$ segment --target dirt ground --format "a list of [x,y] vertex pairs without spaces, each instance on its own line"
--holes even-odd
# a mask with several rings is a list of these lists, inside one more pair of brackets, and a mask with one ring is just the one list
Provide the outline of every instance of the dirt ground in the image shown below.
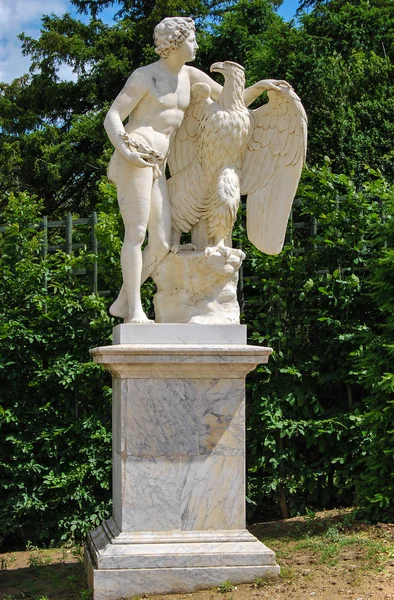
[[[351,511],[336,510],[316,513],[283,521],[256,524],[249,527],[250,531],[276,552],[278,564],[282,567],[280,578],[257,580],[253,583],[233,586],[231,581],[224,582],[217,588],[186,594],[148,596],[152,600],[244,600],[248,599],[267,600],[299,600],[307,598],[314,600],[394,600],[394,524],[371,525],[355,521]],[[30,547],[24,552],[13,552],[0,555],[0,600],[13,600],[24,598],[35,600],[88,600],[91,596],[86,587],[82,563],[83,549],[78,547],[46,550]]]

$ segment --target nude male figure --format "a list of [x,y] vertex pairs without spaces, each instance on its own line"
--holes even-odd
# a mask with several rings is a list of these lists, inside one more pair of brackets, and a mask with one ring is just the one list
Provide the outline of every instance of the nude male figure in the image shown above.
[[[118,201],[125,228],[125,235],[121,255],[123,286],[117,299],[110,308],[111,315],[123,318],[126,323],[141,323],[150,322],[144,312],[141,304],[140,287],[170,250],[171,238],[171,208],[165,175],[165,162],[173,137],[180,126],[190,101],[191,86],[196,83],[207,83],[211,88],[211,96],[215,101],[219,98],[222,87],[203,72],[186,64],[194,59],[197,48],[194,23],[190,18],[174,17],[165,19],[158,24],[154,32],[156,51],[160,57],[159,61],[134,71],[108,111],[104,124],[107,134],[115,149],[108,171],[108,176],[117,186]],[[248,105],[273,83],[273,79],[256,83],[244,92],[245,103]],[[148,230],[148,243],[143,252],[140,251]],[[127,117],[128,123],[122,126]]]

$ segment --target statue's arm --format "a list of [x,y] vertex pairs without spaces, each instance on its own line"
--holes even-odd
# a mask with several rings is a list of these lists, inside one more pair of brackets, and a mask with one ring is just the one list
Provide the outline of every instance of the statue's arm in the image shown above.
[[[247,107],[259,96],[265,91],[275,89],[276,91],[280,91],[279,85],[284,85],[290,88],[291,86],[286,81],[280,80],[266,79],[268,80],[262,80],[249,87],[244,90],[244,100]],[[222,86],[219,84],[206,74],[198,69],[189,66],[188,68],[190,76],[190,84],[192,85],[196,83],[207,83],[211,88],[211,96],[214,101],[218,100],[222,91]]]
[[291,85],[286,82],[287,81],[281,80],[268,79],[266,80],[262,80],[245,89],[244,92],[244,99],[246,106],[249,106],[257,97],[261,95],[264,91],[271,90],[281,91],[279,86],[282,85],[291,89]]
[[190,66],[188,66],[190,81],[191,86],[197,83],[204,83],[209,85],[211,89],[211,97],[214,101],[218,100],[221,94],[222,90],[222,86],[219,84],[206,74],[198,69]]
[[148,92],[148,85],[147,76],[138,70],[130,76],[125,85],[112,104],[104,120],[104,127],[111,142],[115,148],[125,159],[136,166],[142,167],[153,165],[143,160],[150,157],[140,152],[131,151],[125,142],[124,136],[125,132],[123,122],[132,112]]

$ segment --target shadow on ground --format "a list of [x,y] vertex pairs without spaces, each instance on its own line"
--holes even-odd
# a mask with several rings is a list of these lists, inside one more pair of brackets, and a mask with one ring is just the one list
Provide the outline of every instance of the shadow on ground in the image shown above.
[[86,584],[84,572],[82,564],[71,563],[69,564],[49,564],[32,567],[27,567],[0,571],[0,600],[7,599],[11,600],[22,598],[38,600],[43,597],[54,598],[57,600],[79,600],[81,592],[86,588]]

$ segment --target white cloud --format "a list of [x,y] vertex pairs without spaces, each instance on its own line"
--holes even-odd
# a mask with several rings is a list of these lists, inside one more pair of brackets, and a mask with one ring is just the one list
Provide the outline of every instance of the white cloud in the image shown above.
[[[68,0],[0,0],[0,81],[5,82],[9,82],[27,72],[30,65],[30,61],[28,57],[22,57],[21,44],[17,36],[19,33],[23,32],[32,37],[38,37],[40,32],[42,15],[54,13],[59,16],[72,9]],[[64,74],[70,72],[64,69]]]

